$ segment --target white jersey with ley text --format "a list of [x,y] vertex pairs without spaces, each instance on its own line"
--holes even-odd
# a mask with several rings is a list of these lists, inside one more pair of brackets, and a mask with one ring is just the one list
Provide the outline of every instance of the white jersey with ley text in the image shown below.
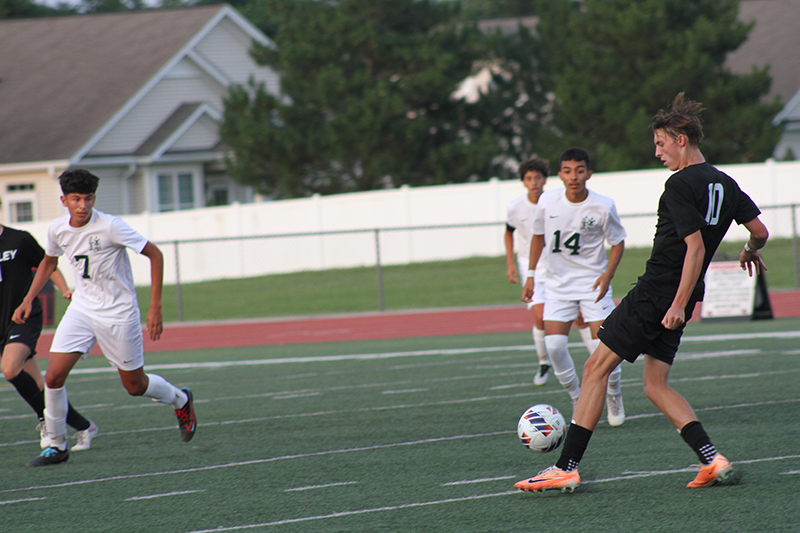
[[138,303],[126,247],[140,254],[148,241],[119,218],[93,210],[90,221],[79,229],[69,224],[69,215],[56,219],[49,228],[46,250],[47,255],[54,257],[66,256],[74,270],[76,288],[70,305],[90,317],[117,323],[125,323],[139,316]]
[[[514,248],[520,267],[520,275],[524,278],[524,273],[528,270],[529,262],[531,241],[533,233],[533,220],[538,206],[530,201],[527,194],[525,194],[509,202],[507,209],[507,218],[506,222],[507,226],[514,228]],[[540,260],[535,271],[534,278],[540,282],[544,282],[546,275],[546,260]]]
[[608,258],[604,243],[614,246],[624,241],[626,232],[621,223],[612,199],[590,191],[586,199],[579,203],[572,203],[566,197],[565,188],[544,192],[539,200],[537,213],[534,218],[533,234],[544,235],[547,258],[547,282],[545,292],[547,300],[575,301],[596,298],[596,291],[592,288],[597,279],[607,268]]

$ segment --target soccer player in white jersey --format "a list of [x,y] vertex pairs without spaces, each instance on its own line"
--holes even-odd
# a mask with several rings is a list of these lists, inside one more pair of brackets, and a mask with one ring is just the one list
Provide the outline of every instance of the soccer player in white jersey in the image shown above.
[[[504,238],[507,268],[507,278],[509,282],[526,284],[534,215],[537,209],[537,202],[543,191],[549,170],[547,161],[539,158],[532,158],[520,164],[518,174],[527,192],[508,203],[507,212],[506,230]],[[533,315],[532,335],[539,362],[539,368],[533,380],[535,385],[540,386],[547,382],[550,366],[546,350],[543,318],[544,302],[544,288],[546,269],[546,262],[541,260],[537,266],[532,300],[527,304]],[[514,257],[516,251],[516,262]]]
[[[589,153],[580,148],[569,148],[560,156],[558,175],[566,187],[541,194],[534,222],[530,256],[530,270],[536,269],[545,248],[547,256],[547,276],[544,313],[545,343],[555,375],[570,396],[574,405],[580,395],[580,381],[567,346],[570,327],[580,312],[591,329],[593,342],[598,345],[597,333],[602,323],[614,308],[610,283],[623,254],[626,232],[621,223],[613,200],[586,189],[586,182],[591,176]],[[608,422],[612,426],[622,425],[625,417],[620,388],[620,371],[619,366],[610,377],[607,389]],[[523,301],[531,301],[534,280],[529,278],[523,292]],[[607,256],[605,248],[606,241],[611,248]]]
[[45,425],[52,444],[27,466],[41,466],[62,463],[70,458],[66,446],[66,419],[68,402],[65,382],[75,363],[86,357],[97,342],[110,363],[117,368],[123,385],[130,395],[147,397],[172,406],[178,419],[181,437],[184,442],[191,440],[196,429],[192,392],[189,388],[179,389],[161,377],[144,371],[143,338],[139,309],[126,247],[148,257],[151,263],[151,302],[146,321],[150,339],[160,339],[163,328],[161,301],[163,277],[163,257],[159,249],[117,217],[98,212],[94,206],[99,179],[84,168],[64,171],[59,179],[63,195],[61,199],[69,214],[54,221],[49,227],[45,254],[27,294],[14,314],[13,321],[21,325],[30,317],[33,300],[57,267],[59,257],[64,256],[74,268],[76,288],[69,306],[56,331],[52,344],[45,385]]

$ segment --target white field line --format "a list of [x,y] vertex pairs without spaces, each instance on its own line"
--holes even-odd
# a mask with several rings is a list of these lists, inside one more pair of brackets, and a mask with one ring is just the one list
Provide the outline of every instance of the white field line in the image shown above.
[[504,480],[513,479],[517,476],[499,476],[501,477],[482,478],[470,480],[463,480],[451,482],[444,483],[440,486],[456,486],[460,485],[481,483],[488,482]]
[[[474,348],[387,352],[383,353],[353,354],[268,359],[237,361],[228,361],[193,363],[181,363],[154,365],[148,365],[148,370],[206,369],[217,369],[225,367],[328,362],[355,360],[374,360],[404,357],[415,357],[439,355],[444,356],[511,351],[532,351],[532,345],[509,346]],[[718,335],[690,336],[684,336],[681,342],[713,342],[729,340],[778,339],[791,339],[800,338],[800,331],[791,331],[787,332],[772,332]],[[81,368],[72,370],[70,375],[105,373],[116,373],[116,369],[105,366],[97,368]],[[574,346],[583,346],[578,343],[573,343]]]
[[349,481],[347,482],[341,482],[325,484],[308,486],[285,489],[284,492],[294,492],[312,490],[322,489],[341,486],[351,485],[360,483],[357,481]]
[[4,501],[0,501],[0,505],[5,505],[18,503],[22,503],[26,502],[44,500],[48,498],[44,497],[34,497],[32,498],[25,498],[21,499]]
[[[521,393],[487,396],[435,402],[429,402],[340,410],[320,411],[309,413],[303,413],[279,415],[213,422],[206,422],[201,425],[205,427],[259,422],[288,419],[298,419],[322,416],[332,416],[344,414],[376,412],[405,409],[415,409],[423,407],[435,407],[439,406],[524,397],[545,396],[555,391],[527,391]],[[792,398],[788,399],[775,400],[737,404],[730,406],[718,406],[694,409],[698,411],[705,411],[800,402],[800,398]],[[143,428],[110,432],[103,432],[103,435],[125,435],[157,431],[174,431],[174,425],[163,427]],[[628,420],[664,416],[659,412],[627,415]],[[39,440],[23,440],[15,442],[0,443],[0,448],[11,446],[31,444]],[[690,381],[698,378],[684,378],[675,381]],[[744,376],[727,376],[731,378],[739,378]],[[622,385],[627,387],[636,383]],[[512,429],[504,433],[513,433]],[[606,423],[604,419],[599,423]],[[763,375],[767,373],[759,373]]]
[[194,490],[178,491],[166,493],[141,496],[132,497],[124,499],[123,501],[133,501],[146,500],[158,498],[197,493],[201,492],[205,492],[205,488],[200,490]]
[[510,433],[510,430],[485,433],[432,438],[419,440],[342,449],[313,452],[273,457],[198,467],[165,471],[123,475],[74,481],[45,485],[41,485],[0,490],[0,494],[68,487],[93,484],[113,481],[209,471],[246,466],[265,464],[274,462],[307,458],[328,456],[349,453],[387,449],[443,442],[503,435]]
[[[514,433],[515,429],[485,433],[433,438],[402,442],[306,453],[281,456],[237,462],[182,469],[146,473],[122,475],[58,483],[46,485],[39,485],[0,490],[0,494],[69,487],[114,481],[171,475],[200,472],[264,464],[281,461],[301,459],[377,450],[397,448],[443,442],[490,437]],[[758,462],[800,458],[800,454],[784,456],[735,461],[735,463],[746,464]],[[719,407],[707,409],[722,409],[739,408],[758,405],[765,403],[781,403],[779,402],[761,402],[758,403]],[[687,469],[680,469],[681,473]],[[601,482],[601,479],[593,482]]]
[[[519,490],[514,490],[456,498],[419,502],[397,505],[338,512],[329,514],[286,519],[260,523],[231,526],[220,526],[212,529],[194,530],[187,533],[212,533],[243,530],[337,518],[370,513],[393,511],[427,506],[431,506],[462,502],[488,498],[520,494]],[[622,475],[602,479],[582,481],[582,484],[602,483],[635,479],[695,471],[697,468],[689,468],[642,472],[623,472]],[[764,458],[747,461],[738,461],[734,463],[758,462],[800,458],[800,455]],[[444,485],[453,485],[467,483],[510,479],[511,475],[497,478],[455,482]]]
[[332,513],[331,514],[280,520],[269,522],[236,526],[220,527],[202,530],[195,530],[189,533],[206,533],[232,531],[306,522],[325,519],[365,514],[379,512],[392,511],[445,504],[483,499],[501,496],[506,496],[520,493],[516,490],[490,494],[478,495],[434,501],[413,503],[398,505]]

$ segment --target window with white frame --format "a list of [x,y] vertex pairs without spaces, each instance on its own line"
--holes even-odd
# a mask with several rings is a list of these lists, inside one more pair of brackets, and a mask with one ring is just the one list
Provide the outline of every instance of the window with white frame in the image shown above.
[[195,180],[194,173],[190,172],[158,172],[157,177],[158,207],[159,212],[190,209],[195,208]]
[[5,199],[6,209],[6,222],[10,224],[36,221],[37,203],[34,183],[24,183],[22,184],[8,184],[6,187],[6,195]]

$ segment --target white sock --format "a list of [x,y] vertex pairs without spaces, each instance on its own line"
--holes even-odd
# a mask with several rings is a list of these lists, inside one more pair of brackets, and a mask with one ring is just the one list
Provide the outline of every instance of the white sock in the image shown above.
[[66,419],[68,408],[68,395],[65,387],[51,389],[45,385],[45,425],[47,433],[51,440],[51,445],[58,448],[62,451],[66,449],[67,426]]
[[580,382],[575,370],[575,366],[568,349],[568,335],[546,335],[545,340],[548,353],[554,373],[560,383],[569,394],[572,399],[577,399],[580,394]]
[[535,347],[538,357],[540,365],[546,364],[550,364],[547,350],[545,340],[545,334],[543,329],[540,329],[535,326],[532,329],[532,333]]
[[583,328],[579,328],[579,332],[582,338],[583,342],[590,354],[592,354],[596,346],[593,341],[597,340],[599,345],[599,339],[593,339],[591,333],[591,327],[587,327]]
[[621,380],[621,363],[613,370],[609,377],[607,387],[607,394],[612,395],[619,395],[621,392],[620,386]]
[[590,355],[594,353],[595,350],[599,347],[600,343],[600,339],[590,339],[589,343],[587,345],[587,349],[590,349]]
[[148,387],[144,395],[156,401],[171,405],[176,409],[182,408],[189,399],[184,392],[173,385],[159,375],[150,374],[146,374],[149,381]]

